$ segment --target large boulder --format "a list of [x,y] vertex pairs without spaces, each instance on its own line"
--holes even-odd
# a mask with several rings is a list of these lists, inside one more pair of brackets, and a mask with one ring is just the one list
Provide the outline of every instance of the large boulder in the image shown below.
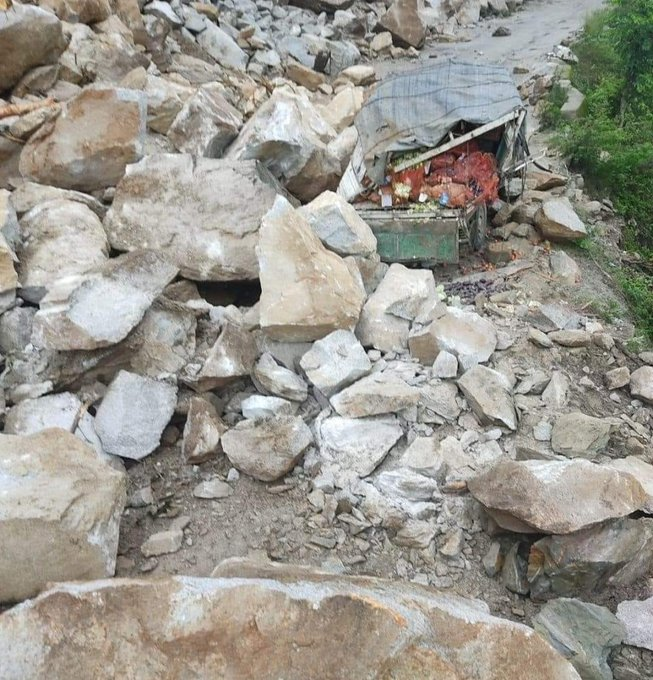
[[258,264],[255,251],[261,219],[270,207],[281,188],[267,170],[255,161],[238,161],[197,158],[187,154],[154,154],[127,168],[126,174],[117,187],[114,201],[104,223],[111,246],[118,250],[135,250],[145,244],[166,254],[180,269],[181,275],[190,279],[215,281],[252,280],[258,278]]
[[247,122],[227,153],[227,158],[244,160],[255,159],[261,161],[280,182],[293,194],[303,201],[310,201],[325,190],[336,188],[341,173],[339,159],[328,149],[328,144],[336,138],[336,132],[319,114],[306,95],[278,88]]
[[[528,667],[530,680],[580,680],[573,667],[527,626],[492,616],[486,604],[404,582],[321,573],[310,568],[233,560],[222,563],[211,578],[169,577],[162,579],[118,579],[85,584],[62,584],[0,617],[0,648],[6,680],[45,677],[56,680],[87,676],[102,680],[115,677],[115,668],[127,668],[135,678],[211,677],[235,680],[315,677],[317,661],[321,678],[437,678],[441,680],[517,680]],[[62,630],[75,644],[61,644]]]
[[426,31],[418,10],[418,0],[394,0],[387,12],[381,17],[378,23],[378,30],[391,32],[395,44],[401,47],[421,48],[425,40]]
[[643,366],[632,372],[630,378],[630,392],[633,397],[638,398],[650,404],[653,404],[653,366]]
[[371,362],[362,346],[352,331],[338,330],[315,342],[310,350],[304,354],[300,360],[300,365],[310,382],[322,392],[325,396],[329,397],[370,372],[372,368]]
[[220,158],[226,148],[237,135],[243,123],[242,115],[224,98],[224,87],[216,82],[200,87],[194,95],[187,99],[167,131],[167,135],[179,152],[212,158]]
[[241,471],[261,481],[273,481],[291,471],[313,440],[310,430],[300,416],[281,416],[264,420],[243,420],[222,436],[223,449],[230,462]]
[[537,598],[554,594],[568,597],[588,593],[602,591],[611,586],[627,586],[648,575],[653,557],[653,519],[618,518],[570,534],[547,536],[533,544],[529,552],[528,579],[532,596]]
[[3,11],[0,26],[0,93],[13,87],[28,70],[40,65],[56,63],[59,56],[64,50],[66,45],[61,22],[53,13],[37,7],[14,2],[10,10]]
[[535,224],[545,238],[554,241],[565,241],[581,239],[587,237],[587,229],[574,210],[569,200],[564,198],[553,198],[545,200],[535,216]]
[[645,504],[646,496],[640,484],[631,475],[581,459],[566,461],[552,461],[536,460],[500,462],[485,473],[469,481],[468,486],[471,493],[501,527],[513,532],[568,534],[609,519],[626,516],[640,509]]
[[20,221],[21,245],[18,251],[19,261],[19,273],[22,297],[32,302],[39,302],[58,279],[81,274],[108,259],[109,245],[101,222],[95,213],[82,203],[68,200],[57,199],[45,202],[31,209]]
[[58,117],[42,126],[30,139],[23,149],[20,160],[20,171],[24,176],[44,184],[83,191],[92,191],[116,185],[123,175],[128,164],[138,161],[143,155],[145,138],[147,101],[144,94],[140,91],[106,87],[86,88],[78,95],[64,104]]
[[[2,546],[0,553],[0,603],[14,602],[36,595],[48,582],[100,578],[114,575],[120,521],[126,497],[126,476],[100,459],[92,449],[68,432],[55,428],[26,436],[0,435],[0,539]],[[3,661],[3,675],[8,670]]]
[[427,270],[412,270],[395,262],[389,268],[380,284],[364,305],[356,332],[363,346],[371,346],[382,351],[404,350],[407,346],[411,321],[417,316],[423,304],[436,301],[435,281],[432,272]]
[[361,218],[354,207],[334,192],[325,191],[308,204],[300,208],[299,212],[309,223],[314,231],[326,247],[342,256],[354,255],[367,256],[376,252],[377,241],[371,229]]
[[110,260],[82,274],[58,280],[41,301],[39,310],[34,317],[33,338],[37,346],[60,350],[85,349],[95,349],[116,344],[125,338],[137,325],[153,302],[177,273],[177,268],[156,252],[146,250],[132,252]]
[[130,459],[139,460],[151,453],[158,447],[164,429],[172,417],[176,405],[177,388],[167,383],[125,371],[120,371],[111,383],[97,411],[95,422],[97,432],[105,452]]
[[458,385],[468,401],[473,411],[482,423],[503,425],[514,431],[517,427],[517,416],[514,404],[511,386],[509,380],[501,373],[492,369],[477,364],[464,373],[458,381]]
[[337,329],[352,330],[357,322],[365,295],[362,285],[344,260],[324,247],[307,222],[283,197],[278,196],[273,206],[263,218],[257,250],[259,262],[261,288],[260,309],[260,326],[271,338],[295,342],[317,340]]
[[457,357],[461,366],[466,370],[476,364],[486,362],[495,350],[497,343],[497,334],[493,323],[473,312],[465,311],[455,307],[447,307],[433,312],[434,319],[423,328],[415,329],[411,334],[408,341],[411,354],[425,364],[432,365],[440,351],[446,351]]
[[150,130],[166,135],[176,117],[184,106],[185,102],[194,94],[195,89],[166,78],[148,74],[144,91],[147,97],[147,125]]

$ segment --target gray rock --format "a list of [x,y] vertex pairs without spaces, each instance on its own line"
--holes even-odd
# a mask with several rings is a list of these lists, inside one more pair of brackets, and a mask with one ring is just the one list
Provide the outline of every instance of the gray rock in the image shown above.
[[137,162],[143,155],[145,138],[147,101],[141,91],[97,86],[85,89],[78,95],[64,104],[60,115],[40,128],[29,140],[22,150],[20,161],[20,171],[23,176],[43,184],[49,184],[67,189],[91,191],[116,185],[125,172],[126,165]]
[[536,328],[530,328],[528,335],[528,340],[534,344],[540,347],[545,348],[549,348],[553,347],[553,342],[545,333],[540,330]]
[[564,657],[570,660],[583,679],[592,680],[612,680],[613,674],[608,662],[608,657],[613,648],[621,644],[626,632],[619,620],[605,607],[587,603],[574,599],[561,598],[546,604],[533,620],[534,629],[541,635]]
[[183,432],[182,447],[182,454],[186,463],[191,464],[198,464],[215,457],[217,453],[221,451],[220,440],[228,428],[218,415],[217,411],[211,402],[201,397],[192,397],[189,401],[187,417]]
[[310,201],[324,191],[336,188],[340,174],[340,162],[328,149],[328,144],[336,138],[336,132],[320,115],[306,95],[293,93],[283,88],[277,88],[272,95],[245,124],[238,137],[228,150],[227,157],[231,159],[256,159],[263,163],[278,180],[293,194],[302,201]]
[[294,415],[298,409],[298,404],[278,397],[265,396],[259,395],[252,395],[241,402],[241,410],[244,418],[251,419],[259,419],[270,418],[275,416]]
[[243,123],[242,114],[223,97],[224,88],[220,83],[202,85],[196,92],[186,100],[167,131],[167,135],[178,151],[196,156],[202,156],[212,158],[220,158],[227,147],[237,135]]
[[126,479],[124,473],[116,470],[98,457],[94,451],[71,434],[60,429],[49,429],[29,436],[0,435],[0,541],[3,547],[0,557],[0,603],[17,602],[36,595],[48,582],[106,577],[114,575],[118,543],[119,525],[126,498]]
[[243,420],[222,436],[223,449],[230,461],[238,470],[262,481],[274,481],[288,472],[294,467],[313,440],[311,432],[300,417],[292,416],[284,416],[266,420]]
[[[95,213],[101,219],[106,215],[106,208],[102,203],[91,195],[76,191],[63,189],[57,187],[44,185],[24,180],[11,194],[11,203],[16,212],[20,216],[48,201],[59,200],[70,201],[83,204]],[[16,223],[16,231],[19,223]]]
[[542,597],[550,593],[567,597],[592,592],[612,586],[627,586],[642,578],[649,572],[653,553],[653,520],[621,518],[602,523],[577,532],[561,536],[549,536],[536,542],[531,548],[528,573],[532,597]]
[[176,552],[181,548],[184,536],[182,529],[171,529],[153,534],[141,545],[141,553],[146,557],[152,557]]
[[465,452],[459,440],[451,436],[439,441],[434,437],[417,437],[405,451],[400,461],[401,465],[424,475],[435,478],[442,484],[449,478],[460,480],[465,480],[474,475],[475,460],[473,456]]
[[96,428],[104,449],[107,453],[136,460],[140,460],[152,452],[159,446],[161,434],[173,415],[176,403],[177,388],[168,384],[121,370],[111,383],[97,411],[95,420]]
[[115,198],[104,224],[111,246],[118,250],[134,250],[146,243],[166,256],[179,267],[182,276],[196,280],[224,281],[257,279],[259,275],[258,262],[255,251],[261,219],[270,207],[281,188],[271,175],[255,161],[232,161],[200,158],[194,159],[188,154],[155,154],[127,168],[125,176],[116,188]]
[[487,472],[469,481],[468,486],[471,493],[501,527],[515,532],[568,534],[608,519],[622,517],[630,514],[643,506],[646,496],[640,484],[630,475],[580,459],[565,461],[546,461],[536,460],[499,462]]
[[423,270],[412,270],[395,262],[390,266],[383,279],[373,294],[369,297],[362,310],[356,333],[363,345],[385,351],[401,350],[407,348],[410,323],[417,315],[422,305],[431,302],[435,304],[436,298],[435,282],[431,271]]
[[437,483],[434,479],[410,470],[402,469],[381,472],[374,481],[375,486],[385,495],[391,499],[398,498],[409,501],[429,501],[440,496]]
[[555,304],[549,304],[533,305],[530,307],[526,318],[529,323],[541,331],[548,333],[559,330],[574,330],[578,328],[580,323],[580,316],[574,311],[565,305]]
[[260,391],[293,401],[301,402],[305,401],[308,395],[308,386],[304,380],[293,372],[277,363],[271,354],[264,352],[253,367],[252,378],[255,384]]
[[352,330],[358,319],[365,296],[364,288],[358,272],[339,256],[325,248],[302,216],[283,197],[278,196],[273,206],[263,218],[257,250],[261,280],[260,321],[261,330],[274,339],[294,342],[320,339],[337,329]]
[[624,458],[614,459],[609,461],[608,465],[613,468],[625,473],[632,475],[640,484],[644,490],[646,495],[646,499],[641,509],[644,512],[653,515],[653,465],[646,462],[636,456],[628,456]]
[[432,364],[441,350],[447,351],[456,356],[463,369],[469,369],[474,365],[488,360],[497,346],[497,333],[492,323],[473,312],[467,312],[455,307],[449,307],[442,310],[442,314],[437,314],[435,319],[424,329],[412,332],[408,340],[411,354],[425,364]]
[[517,416],[514,405],[511,386],[505,376],[497,371],[480,365],[474,365],[456,382],[467,399],[473,411],[483,423],[503,425],[512,430],[517,430]]
[[568,379],[565,374],[560,371],[554,371],[551,376],[549,383],[542,393],[542,401],[548,406],[554,409],[559,409],[566,406],[570,384]]
[[3,19],[0,25],[0,91],[5,91],[13,87],[27,71],[39,65],[55,63],[66,46],[61,22],[53,13],[38,7],[18,3],[3,12]]
[[528,562],[523,553],[528,554],[528,544],[520,542],[515,542],[506,553],[501,575],[503,584],[510,591],[522,595],[527,595],[530,588],[527,578],[527,572]]
[[380,18],[377,30],[387,31],[392,35],[394,43],[401,47],[408,47],[421,48],[425,40],[426,30],[419,14],[417,0],[394,0],[387,12]]
[[300,360],[300,365],[311,383],[321,391],[325,396],[330,397],[358,379],[366,375],[371,371],[372,365],[364,349],[352,332],[345,330],[338,330],[331,333],[321,340],[316,341],[311,348]]
[[184,23],[175,12],[169,3],[162,0],[153,0],[143,7],[143,13],[159,17],[167,22],[172,26],[179,29]]
[[44,202],[30,210],[20,221],[22,244],[18,251],[19,259],[19,277],[22,289],[21,297],[37,304],[57,279],[81,274],[108,259],[109,246],[102,224],[95,213],[82,203],[59,199]]
[[572,412],[558,417],[553,426],[551,444],[554,451],[571,458],[578,457],[593,459],[607,447],[612,428],[605,418],[595,418],[579,412]]
[[401,379],[392,375],[384,374],[373,374],[359,380],[335,395],[330,400],[331,404],[338,414],[344,417],[357,418],[398,412],[404,409],[416,405],[420,396],[420,391],[416,388],[409,385]]
[[37,346],[60,350],[93,349],[114,345],[122,340],[135,328],[155,299],[177,273],[177,268],[166,261],[164,257],[153,251],[136,251],[107,261],[83,274],[59,280],[50,286],[49,292],[41,301],[39,310],[34,318],[33,341]]
[[578,347],[588,347],[591,343],[591,336],[587,331],[579,330],[560,330],[549,333],[549,338],[553,340],[555,343],[565,347],[569,347],[573,348]]
[[553,250],[550,255],[550,266],[553,277],[558,280],[568,285],[575,285],[579,283],[581,279],[581,273],[580,268],[574,259],[562,250]]
[[574,87],[567,87],[567,99],[560,110],[563,117],[569,120],[574,120],[579,117],[585,101],[585,95]]
[[193,88],[162,77],[147,74],[147,79],[144,91],[147,97],[147,125],[150,130],[162,134],[166,134],[184,104],[194,93]]
[[447,420],[454,420],[460,415],[461,409],[457,401],[458,389],[454,383],[446,382],[437,380],[433,380],[421,388],[420,401],[420,405]]
[[606,387],[610,390],[615,390],[624,387],[630,383],[630,371],[627,366],[623,366],[609,370],[605,374]]
[[445,350],[441,350],[438,354],[432,366],[432,375],[437,378],[456,378],[458,371],[458,361],[456,356]]
[[392,540],[395,544],[406,548],[420,550],[428,549],[436,534],[436,525],[432,522],[412,519],[407,521],[401,529],[396,534]]
[[542,234],[544,238],[555,241],[564,241],[581,239],[587,237],[587,229],[574,210],[569,200],[564,197],[545,200],[535,217],[535,224]]
[[650,624],[653,619],[653,596],[647,599],[639,601],[635,600],[621,602],[617,607],[617,617],[625,627],[624,643],[647,649],[653,651],[653,626]]
[[233,494],[233,490],[231,486],[218,478],[212,478],[212,479],[204,481],[195,486],[193,490],[193,497],[204,499],[221,499],[229,497]]
[[311,227],[326,247],[342,256],[353,255],[359,255],[366,256],[376,252],[377,242],[372,230],[360,217],[355,208],[338,195],[330,191],[325,191],[306,205],[299,209],[299,213],[307,220]]
[[[135,677],[147,677],[152,668],[165,668],[171,677],[181,677],[191,668],[233,668],[233,676],[261,678],[311,677],[319,658],[322,677],[364,678],[378,676],[388,668],[396,680],[434,677],[434,669],[444,668],[451,678],[506,678],[506,668],[523,668],[525,660],[532,660],[529,668],[530,680],[580,680],[574,668],[527,626],[492,616],[486,604],[406,582],[326,574],[307,567],[232,559],[222,563],[210,578],[172,577],[153,579],[115,579],[83,584],[59,584],[36,599],[9,611],[0,618],[0,651],[7,680],[43,677],[58,680],[74,677],[95,677],[99,680],[110,678],[113,667],[130,668]],[[200,630],[215,643],[190,646],[187,641]],[[63,629],[76,641],[75,650],[58,642]],[[98,638],[115,640],[115,650],[107,651],[97,645]],[[252,631],[242,623],[255,618],[263,630]],[[261,644],[273,650],[261,658],[255,653]],[[298,637],[307,645],[301,652],[297,648]],[[143,623],[143,612],[150,612],[146,627]]]
[[653,404],[653,366],[643,366],[632,372],[630,379],[630,392],[633,397],[639,398],[648,403]]
[[231,68],[244,71],[247,65],[248,56],[228,34],[214,23],[207,22],[205,30],[200,33],[197,38],[198,44],[212,57],[219,63]]
[[345,471],[352,471],[360,477],[366,477],[381,463],[389,451],[403,435],[402,429],[396,419],[387,417],[355,419],[351,418],[332,417],[323,420],[319,426],[319,438],[320,456]]

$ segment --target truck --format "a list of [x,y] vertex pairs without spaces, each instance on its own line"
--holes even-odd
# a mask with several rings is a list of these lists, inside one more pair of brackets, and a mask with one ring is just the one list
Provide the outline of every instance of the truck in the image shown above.
[[474,251],[482,250],[486,242],[489,207],[501,196],[509,200],[523,193],[529,154],[526,133],[526,112],[512,77],[504,67],[485,63],[449,59],[440,63],[401,73],[381,80],[354,120],[359,140],[337,192],[353,204],[359,214],[375,233],[378,253],[384,262],[414,263],[424,266],[459,262],[461,244],[466,244]]

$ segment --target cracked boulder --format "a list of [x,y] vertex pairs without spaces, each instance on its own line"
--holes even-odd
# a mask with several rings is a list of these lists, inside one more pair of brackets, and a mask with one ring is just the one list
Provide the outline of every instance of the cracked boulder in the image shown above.
[[[0,603],[16,602],[35,595],[50,582],[102,578],[114,575],[118,543],[119,525],[126,498],[126,479],[124,474],[101,460],[93,450],[70,433],[57,427],[26,436],[0,434],[0,540],[2,547],[0,554]],[[6,656],[2,673],[7,674]]]
[[296,342],[317,340],[338,329],[352,330],[357,323],[365,295],[362,282],[342,258],[324,247],[307,222],[282,196],[278,196],[273,206],[263,218],[257,250],[259,262],[261,288],[260,309],[260,327],[272,339]]
[[147,100],[141,91],[97,86],[84,89],[80,94],[63,104],[60,115],[44,125],[32,136],[24,147],[20,159],[20,171],[22,175],[39,183],[88,192],[116,185],[123,176],[127,165],[138,161],[143,156],[145,139]]
[[34,317],[33,340],[36,345],[50,349],[63,350],[83,349],[87,350],[107,347],[123,340],[139,323],[153,302],[177,273],[177,269],[154,251],[136,251],[110,260],[82,274],[59,280],[51,286],[48,293],[41,301],[39,310]]
[[341,173],[339,160],[327,146],[336,138],[336,132],[320,115],[306,95],[294,93],[286,89],[277,88],[270,97],[247,122],[234,142],[227,151],[227,158],[243,160],[259,160],[289,191],[303,202],[310,201],[326,190],[335,190]]
[[580,459],[566,461],[549,461],[537,460],[500,462],[482,475],[476,477],[468,482],[469,491],[484,507],[490,516],[503,528],[513,532],[534,533],[569,534],[612,518],[624,517],[642,508],[646,501],[646,494],[637,480],[630,475]]
[[125,176],[116,188],[115,198],[104,223],[111,246],[117,250],[130,251],[147,246],[163,253],[180,268],[181,275],[192,280],[225,281],[258,279],[259,269],[255,251],[262,217],[268,211],[281,188],[267,170],[255,161],[237,161],[220,159],[194,158],[187,154],[154,154],[128,167]]
[[[529,680],[577,680],[581,678],[569,663],[529,627],[491,615],[487,604],[404,582],[330,574],[309,568],[232,559],[222,563],[209,578],[175,576],[161,579],[118,579],[80,584],[60,584],[0,617],[0,651],[7,680],[47,677],[51,680],[85,677],[108,680],[117,668],[129,668],[135,677],[146,678],[167,675],[171,677],[212,676],[229,680],[255,678],[260,680],[308,678],[314,676],[318,659],[322,678],[379,678],[385,676],[400,680],[419,678],[505,680],[519,677],[519,669],[529,668]],[[61,644],[61,631],[75,641],[75,645]],[[112,642],[107,648],[98,645],[98,639]]]

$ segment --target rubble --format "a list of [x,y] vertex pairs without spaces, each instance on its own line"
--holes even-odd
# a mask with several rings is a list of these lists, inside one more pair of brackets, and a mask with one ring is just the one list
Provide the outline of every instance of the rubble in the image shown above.
[[92,449],[59,427],[24,436],[0,434],[0,533],[3,549],[0,559],[0,603],[11,603],[35,596],[49,582],[67,580],[102,578],[114,574],[118,544],[119,524],[126,497],[126,481],[124,473],[116,470],[100,459]]

